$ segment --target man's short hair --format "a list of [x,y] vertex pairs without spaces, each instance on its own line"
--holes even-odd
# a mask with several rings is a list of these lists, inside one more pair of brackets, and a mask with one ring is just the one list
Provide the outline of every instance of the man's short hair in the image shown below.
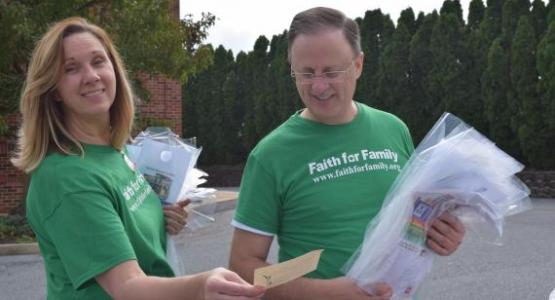
[[361,52],[360,39],[360,32],[358,24],[340,11],[335,9],[324,7],[316,7],[298,13],[293,19],[290,26],[288,34],[288,59],[290,62],[291,56],[291,48],[298,35],[303,34],[314,34],[327,29],[337,29],[341,30],[352,49],[355,56]]

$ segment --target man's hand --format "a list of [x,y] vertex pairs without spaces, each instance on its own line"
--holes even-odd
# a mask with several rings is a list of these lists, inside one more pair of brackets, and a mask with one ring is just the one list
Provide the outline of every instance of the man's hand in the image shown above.
[[457,250],[463,239],[465,234],[465,230],[463,225],[459,219],[448,212],[444,212],[433,221],[427,233],[427,243],[428,247],[439,255],[445,256],[450,255]]
[[188,199],[187,199],[176,202],[174,205],[165,206],[163,209],[164,214],[166,223],[166,230],[169,234],[174,235],[178,234],[182,230],[186,224],[186,221],[188,214],[184,208],[192,202]]

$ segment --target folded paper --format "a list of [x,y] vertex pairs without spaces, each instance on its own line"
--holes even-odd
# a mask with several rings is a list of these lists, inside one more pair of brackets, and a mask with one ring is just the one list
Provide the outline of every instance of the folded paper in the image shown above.
[[272,288],[288,282],[316,270],[323,249],[318,250],[314,250],[303,255],[284,262],[256,269],[254,273],[254,285],[263,286],[267,288]]

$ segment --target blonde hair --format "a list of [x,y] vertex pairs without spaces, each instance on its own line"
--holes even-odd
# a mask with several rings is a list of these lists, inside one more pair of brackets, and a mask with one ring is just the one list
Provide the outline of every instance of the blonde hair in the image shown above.
[[64,116],[60,101],[56,101],[57,93],[57,85],[62,71],[63,49],[63,39],[73,34],[87,32],[93,34],[104,47],[113,65],[116,79],[116,93],[114,102],[110,108],[111,143],[116,149],[121,150],[129,138],[133,124],[134,110],[133,95],[124,65],[113,43],[107,33],[99,27],[79,17],[70,17],[52,25],[37,44],[30,59],[29,66],[20,101],[20,111],[22,115],[22,123],[18,133],[18,142],[15,156],[10,160],[17,168],[27,173],[32,172],[41,162],[50,150],[57,150],[68,155],[74,154],[70,149],[77,147],[81,155],[85,154],[80,142],[70,134],[64,122]]

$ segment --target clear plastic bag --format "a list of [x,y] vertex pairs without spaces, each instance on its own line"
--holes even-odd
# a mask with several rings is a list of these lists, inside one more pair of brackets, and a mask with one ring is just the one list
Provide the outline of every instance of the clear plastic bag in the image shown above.
[[[208,174],[194,167],[203,148],[196,148],[196,138],[182,139],[166,127],[149,127],[134,138],[131,144],[127,145],[127,153],[129,157],[136,165],[138,169],[145,177],[153,189],[165,205],[171,204],[183,199],[189,199],[194,203],[188,208],[190,211],[188,223],[207,225],[215,220],[208,215],[213,213],[216,189],[197,187],[206,182]],[[203,212],[198,215],[192,207],[202,206]]]
[[172,235],[166,234],[166,258],[176,277],[183,276],[187,274],[185,268],[184,263],[180,255],[178,250],[177,241]]
[[169,129],[159,128],[148,128],[134,139],[132,150],[128,149],[128,153],[133,152],[131,158],[136,164],[139,170],[144,176],[164,204],[172,204],[179,200],[183,199],[187,191],[186,187],[190,189],[192,187],[186,185],[187,177],[191,177],[191,171],[195,166],[202,149],[196,147],[187,143],[181,139]]
[[387,194],[380,212],[368,225],[363,243],[343,268],[347,276],[368,292],[373,293],[373,284],[384,281],[394,288],[394,299],[404,299],[412,296],[431,268],[435,254],[426,247],[426,232],[431,222],[444,211],[448,211],[460,218],[465,227],[474,229],[485,241],[501,244],[504,217],[530,209],[529,189],[514,174],[522,170],[523,165],[496,147],[492,142],[452,114],[445,113],[438,121],[418,146]]
[[[197,187],[206,182],[207,173],[194,168],[202,149],[196,147],[196,139],[182,139],[168,128],[156,127],[150,127],[136,136],[131,144],[127,145],[127,154],[134,163],[156,193],[164,205],[171,205],[183,199],[190,199],[193,203],[187,207],[189,214],[187,221],[187,228],[194,231],[216,221],[212,216],[215,209],[215,189]],[[166,257],[176,276],[186,275],[183,262],[179,254],[176,237],[167,234]]]

